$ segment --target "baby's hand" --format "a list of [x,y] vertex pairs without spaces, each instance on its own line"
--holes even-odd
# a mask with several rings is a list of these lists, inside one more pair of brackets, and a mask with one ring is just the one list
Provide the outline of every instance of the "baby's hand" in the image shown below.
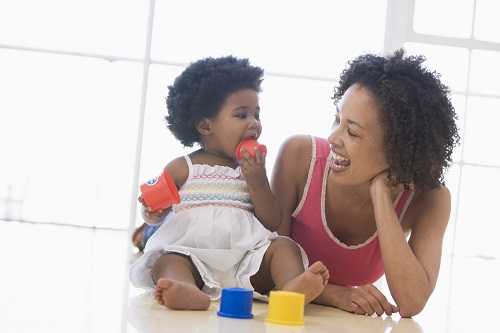
[[255,189],[259,188],[268,184],[268,182],[265,167],[265,156],[263,156],[259,150],[255,146],[255,157],[253,159],[245,147],[241,148],[242,156],[241,161],[239,161],[242,173],[246,180],[247,184],[250,189],[254,188]]
[[160,222],[165,216],[168,210],[169,209],[161,209],[156,211],[152,211],[149,207],[147,207],[141,197],[139,197],[138,200],[142,205],[142,216],[145,222],[149,224],[156,224]]

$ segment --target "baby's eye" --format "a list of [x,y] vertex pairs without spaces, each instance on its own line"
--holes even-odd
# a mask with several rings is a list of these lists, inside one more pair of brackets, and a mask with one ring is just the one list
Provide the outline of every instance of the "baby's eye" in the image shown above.
[[236,114],[236,117],[241,119],[245,119],[247,116],[247,114],[245,113],[240,113]]

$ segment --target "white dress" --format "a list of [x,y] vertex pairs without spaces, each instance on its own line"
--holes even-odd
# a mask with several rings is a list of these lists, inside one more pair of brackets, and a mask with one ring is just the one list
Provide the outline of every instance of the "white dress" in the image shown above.
[[[137,287],[154,288],[151,270],[156,260],[162,255],[168,253],[179,253],[190,257],[204,282],[202,290],[215,300],[219,297],[221,288],[236,287],[253,289],[249,278],[258,272],[264,255],[272,240],[282,236],[265,228],[255,216],[246,183],[241,174],[239,166],[235,169],[225,166],[211,166],[203,164],[193,165],[189,157],[185,156],[189,171],[188,179],[179,191],[181,202],[173,207],[159,228],[147,242],[143,255],[134,262],[130,269],[130,281]],[[299,247],[302,253],[303,267],[308,268],[308,259],[303,250]]]

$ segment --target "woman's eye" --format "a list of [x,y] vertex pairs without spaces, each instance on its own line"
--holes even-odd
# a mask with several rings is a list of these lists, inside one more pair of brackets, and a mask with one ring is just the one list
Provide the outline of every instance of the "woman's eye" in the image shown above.
[[356,137],[358,137],[358,135],[356,135],[348,129],[347,131],[349,136]]
[[331,130],[334,130],[339,126],[340,122],[340,117],[337,115],[335,115],[335,117],[331,127]]
[[336,124],[340,124],[340,118],[338,114],[335,116],[334,124],[335,123]]

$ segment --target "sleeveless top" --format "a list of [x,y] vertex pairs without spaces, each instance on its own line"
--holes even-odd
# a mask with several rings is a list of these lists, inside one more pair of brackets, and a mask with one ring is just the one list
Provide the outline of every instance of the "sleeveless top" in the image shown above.
[[[312,137],[312,156],[307,180],[301,200],[292,215],[291,231],[291,237],[305,249],[310,262],[321,261],[327,266],[330,272],[330,278],[329,283],[347,286],[357,286],[372,283],[383,275],[384,269],[378,240],[377,231],[362,244],[352,245],[345,244],[335,237],[327,225],[325,209],[326,183],[329,167],[332,157],[329,143],[324,139]],[[411,190],[404,190],[399,194],[394,203],[396,213],[400,222],[415,192]]]
[[239,167],[235,169],[230,167],[217,165],[213,166],[202,164],[197,164],[193,165],[189,156],[184,156],[189,169],[189,174],[185,184],[179,189],[179,195],[181,200],[179,204],[173,206],[174,212],[178,212],[196,207],[219,206],[240,208],[250,211],[254,209],[251,201],[246,182],[243,178]]

